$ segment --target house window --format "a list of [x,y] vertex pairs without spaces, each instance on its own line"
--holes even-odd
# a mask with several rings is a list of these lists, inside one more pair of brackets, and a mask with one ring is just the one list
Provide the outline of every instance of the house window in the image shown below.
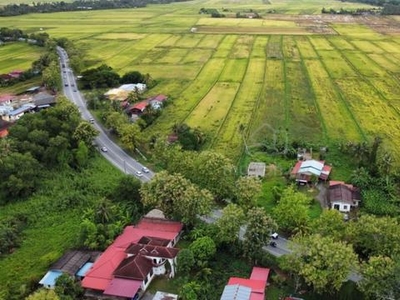
[[343,207],[344,210],[347,210],[348,208],[347,204],[346,206],[345,204]]
[[150,279],[153,274],[153,269],[151,269],[149,275],[150,275]]
[[144,280],[144,285],[146,285],[148,281],[147,275]]
[[337,210],[340,210],[340,205],[338,204],[334,204],[334,207],[333,208]]
[[157,264],[157,259],[153,259],[153,263],[156,264]]

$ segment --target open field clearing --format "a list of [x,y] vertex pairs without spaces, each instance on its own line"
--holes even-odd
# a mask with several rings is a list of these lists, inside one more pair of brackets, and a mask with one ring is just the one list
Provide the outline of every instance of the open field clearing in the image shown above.
[[282,46],[283,54],[285,58],[285,59],[294,60],[300,60],[300,55],[296,42],[294,38],[290,36],[285,36],[283,37]]
[[400,53],[400,45],[396,43],[388,41],[375,41],[374,43],[385,51],[389,53]]
[[318,56],[310,42],[308,38],[304,37],[298,37],[300,38],[296,38],[296,43],[301,55],[303,59],[317,58]]
[[[0,19],[0,26],[12,26],[38,33],[40,28],[57,38],[63,36],[73,39],[84,52],[93,67],[105,62],[121,73],[134,70],[150,74],[159,83],[143,97],[160,93],[169,94],[171,101],[159,119],[145,131],[150,135],[156,133],[168,134],[175,123],[186,122],[204,129],[208,135],[208,147],[218,149],[237,161],[243,149],[243,134],[252,145],[264,142],[280,130],[288,130],[290,138],[322,143],[341,140],[356,140],[369,139],[379,132],[380,118],[387,118],[391,124],[383,130],[390,132],[400,124],[398,112],[400,108],[400,39],[387,27],[399,17],[382,18],[371,16],[316,15],[322,10],[321,2],[316,0],[277,0],[267,6],[259,1],[196,0],[165,5],[151,5],[146,8],[30,15]],[[212,18],[198,11],[202,8],[227,8],[229,16],[251,9],[264,13],[263,19]],[[328,0],[323,6],[331,8],[369,7],[358,3],[347,3]],[[10,59],[4,59],[3,67],[10,63]],[[266,7],[276,13],[266,14]],[[399,155],[400,148],[392,147]],[[194,26],[198,32],[190,32]]]
[[356,72],[354,70],[341,55],[339,51],[333,50],[329,50],[331,51],[318,51],[318,54],[322,57],[322,61],[327,69],[329,74],[332,78],[341,78],[354,77],[358,76]]
[[250,59],[247,68],[243,81],[230,109],[229,114],[227,114],[218,134],[214,138],[211,147],[231,157],[239,157],[241,153],[243,144],[243,136],[247,131],[257,104],[259,100],[264,81],[265,61],[264,59]]
[[378,33],[365,25],[357,24],[334,24],[333,27],[340,35],[342,35],[353,38],[359,39],[372,40],[376,40],[383,39],[383,36]]
[[254,41],[251,54],[250,54],[252,58],[265,58],[266,56],[266,45],[267,47],[269,37],[267,36],[257,36]]
[[343,54],[359,73],[364,76],[375,77],[380,76],[384,76],[387,72],[382,68],[374,63],[374,62],[370,60],[368,56],[360,52],[343,52]]
[[342,50],[342,51],[347,50],[355,50],[354,46],[342,37],[340,36],[329,36],[328,39],[336,48]]
[[385,143],[392,151],[397,152],[400,146],[400,127],[399,116],[387,101],[381,98],[367,82],[357,79],[348,79],[344,80],[338,80],[337,82],[344,95],[346,95],[347,101],[356,119],[365,132],[369,135],[372,136],[378,135],[384,138]]
[[361,41],[355,40],[351,42],[357,48],[363,52],[366,53],[373,53],[377,54],[385,52],[384,51],[383,49],[377,46],[373,43],[369,41]]
[[310,40],[314,48],[317,52],[321,50],[334,50],[334,48],[333,47],[325,37],[314,37],[311,39]]
[[208,61],[212,55],[213,54],[212,50],[200,49],[194,49],[190,50],[187,50],[187,54],[182,58],[182,63],[186,64],[187,63],[191,64],[192,63],[196,64],[197,63],[202,63],[202,64]]
[[170,132],[174,124],[177,123],[184,122],[191,112],[196,106],[208,93],[213,86],[217,82],[224,65],[224,59],[210,59],[203,67],[200,72],[187,88],[181,88],[179,98],[175,99],[165,110],[163,114],[158,118],[153,126],[149,128],[149,132]]
[[249,142],[251,145],[260,143],[265,141],[266,138],[270,138],[276,130],[284,128],[286,116],[285,105],[284,67],[282,61],[278,60],[267,60],[266,63],[264,83],[264,89],[261,91],[259,103],[252,120],[252,125],[249,134]]
[[372,60],[377,64],[381,66],[386,70],[392,72],[400,72],[400,64],[399,66],[398,62],[399,59],[394,56],[387,53],[383,54],[385,55],[379,54],[368,54],[368,57]]
[[342,139],[349,140],[359,140],[361,137],[358,127],[353,118],[345,103],[341,98],[324,67],[319,60],[308,60],[306,63],[310,80],[315,96],[317,100],[321,116],[323,120],[327,134],[331,139],[338,140]]
[[246,70],[247,65],[248,61],[243,59],[230,59],[225,62],[225,66],[220,76],[219,81],[222,82],[240,82],[243,80],[243,76]]
[[398,81],[391,77],[386,76],[386,77],[373,78],[369,79],[369,83],[370,81],[374,87],[378,90],[385,99],[390,100],[399,100],[400,98],[400,85]]
[[286,80],[286,92],[287,102],[286,107],[289,117],[287,121],[286,128],[288,128],[289,133],[292,138],[296,139],[301,136],[301,140],[312,141],[317,141],[322,132],[321,127],[321,120],[315,100],[313,92],[310,86],[307,74],[303,68],[301,62],[286,62],[285,66]]
[[240,85],[237,83],[229,83],[217,82],[209,92],[189,115],[186,121],[189,126],[198,127],[209,136],[214,136],[215,133],[221,125],[227,114],[232,102],[235,97]]
[[238,37],[239,36],[232,35],[228,35],[224,37],[224,38],[220,43],[216,51],[213,56],[215,58],[224,58],[228,57],[229,53],[230,53],[233,46],[235,44]]
[[37,46],[29,45],[25,43],[13,43],[0,46],[0,74],[7,73],[14,70],[21,70],[25,71],[31,67],[33,61],[39,58],[41,53],[43,52],[43,48]]
[[229,58],[248,58],[250,54],[251,51],[254,38],[253,36],[239,36],[232,48]]

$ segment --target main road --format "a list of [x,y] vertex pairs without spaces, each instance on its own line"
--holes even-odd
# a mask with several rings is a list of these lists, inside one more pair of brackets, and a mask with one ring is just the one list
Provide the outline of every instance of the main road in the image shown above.
[[69,100],[77,106],[83,119],[87,121],[91,121],[92,125],[97,129],[99,133],[95,141],[99,150],[104,147],[107,149],[107,152],[100,151],[101,154],[112,164],[126,174],[134,175],[143,182],[148,182],[155,174],[149,169],[147,173],[142,171],[144,166],[126,153],[121,147],[111,140],[100,124],[95,119],[87,108],[85,99],[78,89],[75,75],[69,65],[69,60],[66,51],[62,48],[58,46],[57,50],[60,60],[60,65],[62,72],[63,93]]

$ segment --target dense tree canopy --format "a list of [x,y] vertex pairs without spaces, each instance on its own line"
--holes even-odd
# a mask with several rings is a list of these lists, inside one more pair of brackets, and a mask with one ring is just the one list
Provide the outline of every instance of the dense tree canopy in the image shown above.
[[273,210],[273,214],[274,218],[277,222],[281,228],[291,233],[304,232],[308,229],[309,221],[308,208],[310,203],[312,199],[308,197],[304,194],[295,190],[294,186],[291,186],[284,190],[277,205]]
[[351,272],[355,269],[357,262],[357,257],[353,251],[352,247],[342,242],[338,242],[329,237],[323,237],[319,235],[311,235],[307,236],[297,236],[293,241],[292,253],[284,257],[282,264],[283,268],[298,275],[317,292],[329,292],[338,291]]
[[170,174],[165,171],[163,171],[156,174],[154,178],[149,182],[143,185],[140,191],[143,204],[148,207],[160,208],[166,215],[180,220],[184,223],[189,225],[195,222],[197,215],[204,215],[210,212],[213,200],[213,196],[208,190],[200,188],[188,180],[178,173],[174,174]]
[[244,236],[244,248],[246,256],[251,260],[255,260],[259,255],[262,250],[262,247],[266,245],[270,239],[270,234],[277,230],[277,226],[274,220],[269,216],[265,212],[263,208],[256,207],[249,210],[247,214],[247,225],[246,232]]
[[361,269],[362,280],[359,283],[360,290],[365,294],[368,299],[380,300],[389,299],[400,299],[400,289],[399,285],[400,277],[400,263],[398,260],[394,260],[388,257],[380,256],[374,256],[369,259],[369,261],[362,264]]
[[370,215],[362,215],[359,219],[351,222],[348,226],[346,232],[347,238],[354,246],[355,251],[363,258],[367,258],[370,256],[389,256],[398,255],[400,251],[400,227],[397,219],[389,217],[377,217]]
[[243,209],[239,206],[235,204],[229,204],[223,209],[221,218],[217,219],[216,225],[218,229],[218,239],[223,242],[232,243],[239,239],[239,232],[240,228],[245,222],[245,215]]

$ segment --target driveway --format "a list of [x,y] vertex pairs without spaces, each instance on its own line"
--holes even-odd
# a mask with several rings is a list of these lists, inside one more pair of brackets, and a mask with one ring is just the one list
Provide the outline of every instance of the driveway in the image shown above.
[[318,195],[314,198],[320,203],[322,209],[329,208],[328,197],[328,190],[324,184],[322,183],[318,183],[316,187],[319,191]]

